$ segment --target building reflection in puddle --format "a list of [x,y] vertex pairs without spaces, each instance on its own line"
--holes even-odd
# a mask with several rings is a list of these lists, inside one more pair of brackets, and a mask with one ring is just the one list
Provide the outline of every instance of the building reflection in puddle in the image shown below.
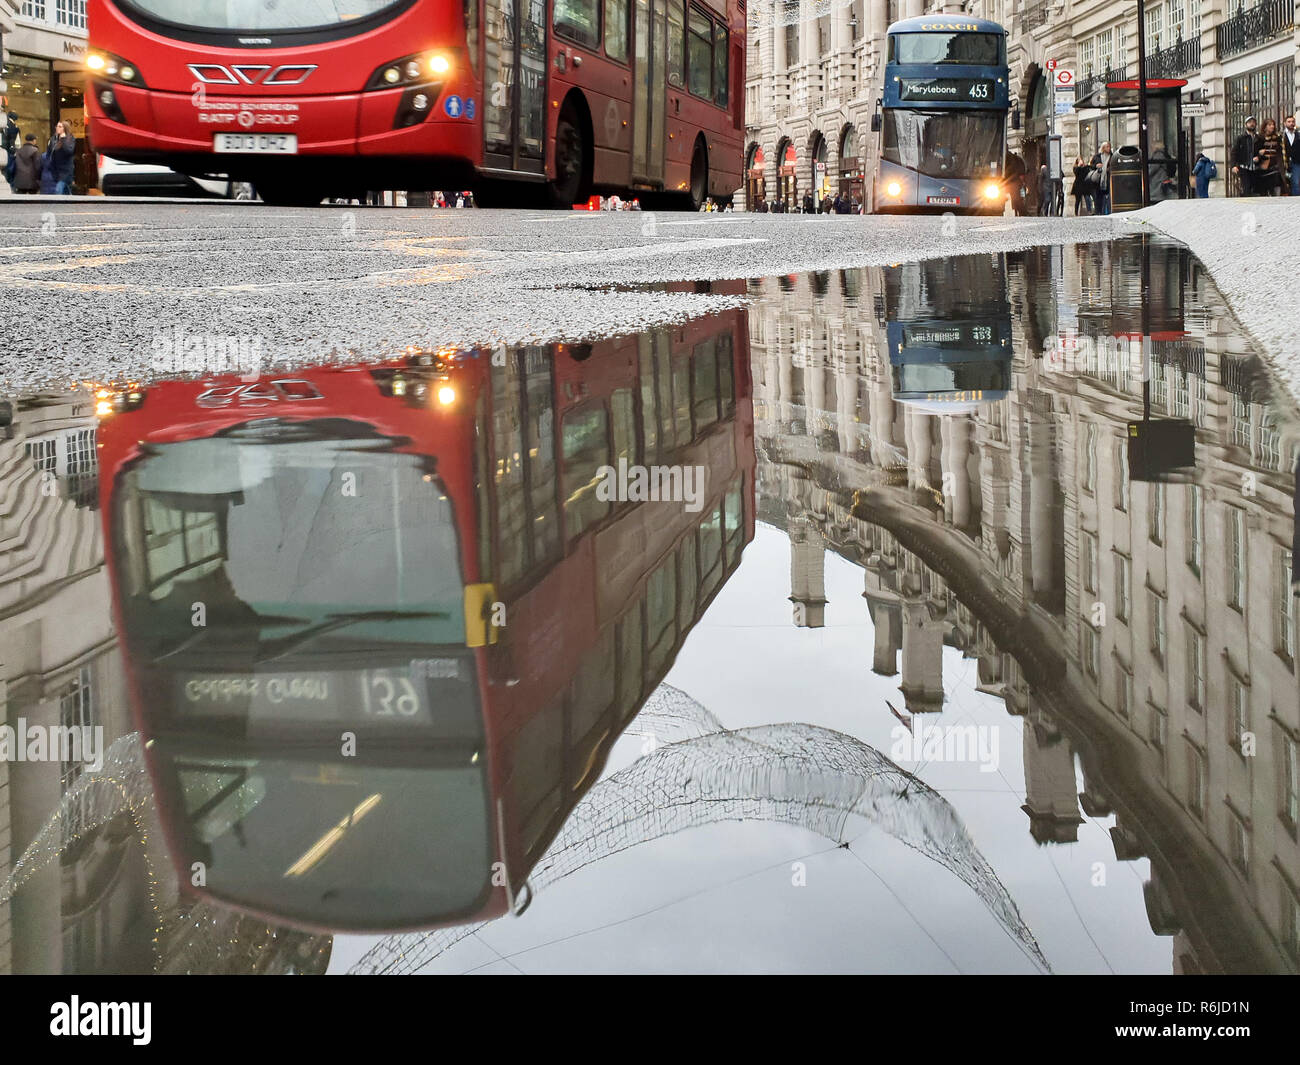
[[[755,282],[751,309],[601,344],[461,353],[245,381],[163,382],[113,400],[99,430],[86,394],[9,401],[0,443],[0,690],[12,719],[103,726],[112,745],[106,788],[88,786],[80,764],[0,763],[0,824],[11,832],[0,875],[0,966],[35,971],[323,971],[335,930],[423,929],[371,942],[356,971],[414,971],[497,914],[526,910],[533,890],[632,845],[719,820],[778,821],[837,840],[863,819],[945,866],[986,906],[1037,969],[1049,968],[1033,933],[948,800],[858,738],[812,724],[732,727],[662,680],[708,605],[733,575],[758,519],[789,536],[794,626],[827,624],[826,552],[860,565],[875,674],[898,680],[898,696],[867,712],[926,723],[945,713],[944,650],[978,660],[978,688],[1024,721],[1023,832],[1041,847],[1071,847],[1086,819],[1107,819],[1116,860],[1151,859],[1142,901],[1153,933],[1172,937],[1175,972],[1294,970],[1300,957],[1299,697],[1294,670],[1295,421],[1196,262],[1174,244],[1140,239]],[[706,468],[701,508],[604,498],[599,470],[620,461]],[[661,746],[623,768],[603,771],[612,745],[635,716]]]
[[[1041,845],[1069,844],[1084,817],[1117,816],[1112,835],[1117,860],[1152,859],[1144,895],[1151,930],[1174,938],[1174,971],[1294,971],[1300,961],[1300,872],[1297,746],[1300,736],[1293,567],[1297,422],[1196,262],[1182,246],[1137,236],[1124,241],[843,272],[833,293],[829,274],[792,285],[755,283],[760,308],[751,316],[761,518],[789,532],[795,624],[819,625],[825,606],[823,563],[828,550],[861,564],[874,631],[874,672],[898,679],[906,713],[940,712],[945,702],[942,655],[946,645],[978,660],[979,690],[1002,698],[1009,713],[1024,717],[1026,828]],[[977,370],[1004,301],[1015,313],[1008,361]]]

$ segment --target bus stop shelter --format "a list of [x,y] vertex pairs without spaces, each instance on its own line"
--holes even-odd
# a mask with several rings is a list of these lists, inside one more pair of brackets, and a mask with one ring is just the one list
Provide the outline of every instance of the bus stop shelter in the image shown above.
[[[1190,197],[1188,146],[1182,118],[1182,90],[1189,83],[1184,79],[1160,79],[1146,78],[1148,155],[1146,170],[1147,199],[1153,203],[1163,200]],[[1138,80],[1131,79],[1106,83],[1104,106],[1110,116],[1139,114]]]

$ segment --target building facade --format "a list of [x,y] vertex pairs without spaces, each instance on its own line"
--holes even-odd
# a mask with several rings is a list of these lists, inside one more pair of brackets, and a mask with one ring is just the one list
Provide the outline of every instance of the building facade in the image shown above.
[[[1060,136],[1067,169],[1077,154],[1089,160],[1106,140],[1116,147],[1137,142],[1136,114],[1108,112],[1105,84],[1137,77],[1137,7],[1115,0],[947,0],[758,0],[750,7],[746,101],[745,206],[782,199],[796,208],[806,193],[871,197],[871,174],[880,149],[869,125],[882,89],[884,35],[892,21],[928,13],[965,14],[992,19],[1007,29],[1012,103],[1020,112],[1022,128],[1009,132],[1009,150],[1021,153],[1031,174],[1045,160],[1050,121]],[[1221,180],[1211,183],[1211,196],[1238,192],[1230,171],[1230,147],[1249,115],[1281,121],[1298,109],[1296,62],[1300,41],[1295,22],[1295,0],[1149,0],[1145,7],[1147,78],[1186,81],[1179,91],[1185,110],[1180,122],[1170,103],[1151,105],[1148,125],[1152,155],[1162,146],[1171,156],[1193,161],[1202,150],[1218,163]],[[1074,73],[1075,93],[1062,96],[1053,91],[1048,61]]]
[[[0,0],[0,53],[3,63],[0,79],[6,87],[1,91],[6,101],[2,109],[16,115],[22,135],[34,134],[43,149],[58,121],[64,121],[78,141],[79,147],[84,147],[86,130],[83,94],[86,86],[85,60],[87,51],[86,0]],[[94,184],[93,175],[88,183],[83,151],[78,151],[76,185]]]

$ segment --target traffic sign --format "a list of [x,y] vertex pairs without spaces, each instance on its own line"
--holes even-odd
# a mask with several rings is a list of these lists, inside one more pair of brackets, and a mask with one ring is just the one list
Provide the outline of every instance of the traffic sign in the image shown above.
[[1073,70],[1065,68],[1054,69],[1053,82],[1057,91],[1073,91],[1075,86],[1075,75]]
[[1058,60],[1054,59],[1047,59],[1045,62],[1045,68],[1049,71],[1054,71],[1057,67]]

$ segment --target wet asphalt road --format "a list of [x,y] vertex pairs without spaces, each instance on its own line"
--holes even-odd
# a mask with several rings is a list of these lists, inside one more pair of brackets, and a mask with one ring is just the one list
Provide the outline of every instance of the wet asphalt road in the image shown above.
[[0,200],[0,389],[14,392],[79,380],[150,376],[180,339],[216,337],[219,352],[255,353],[256,365],[390,355],[407,348],[573,340],[640,329],[696,314],[737,298],[697,291],[610,291],[611,286],[765,276],[1103,238],[1132,230],[1123,219],[904,218],[678,213],[608,213],[336,207],[281,209],[256,204],[107,201],[101,198],[24,201]]

